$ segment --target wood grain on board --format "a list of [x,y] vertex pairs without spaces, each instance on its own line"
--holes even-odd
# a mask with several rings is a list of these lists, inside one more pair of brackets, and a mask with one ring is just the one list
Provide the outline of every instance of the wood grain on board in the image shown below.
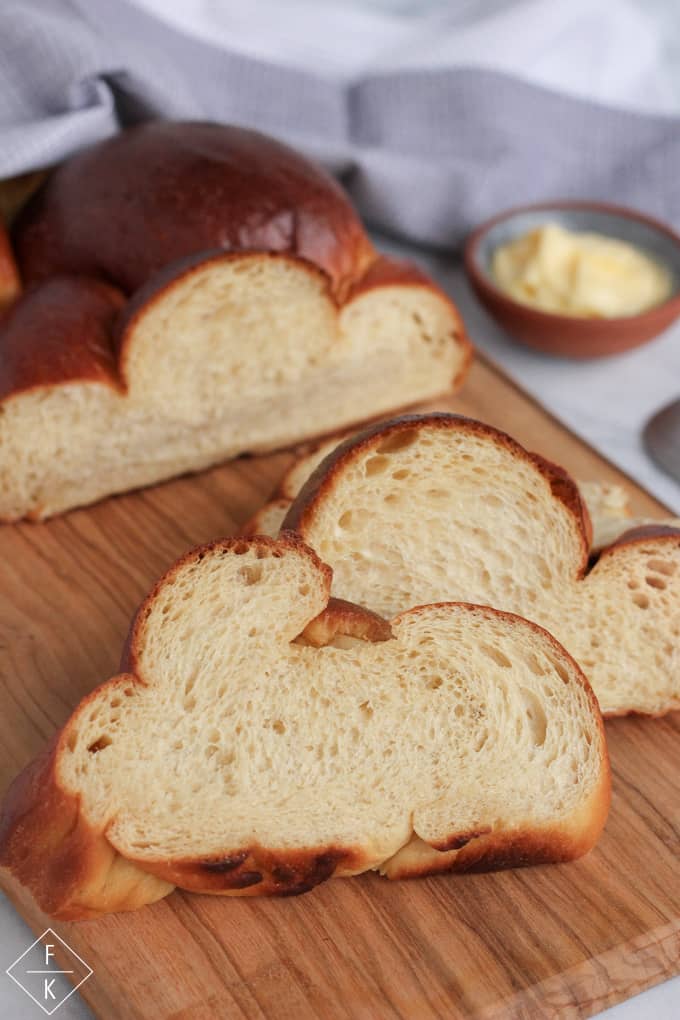
[[[374,875],[327,883],[304,897],[286,900],[228,899],[177,893],[150,908],[80,924],[52,924],[95,971],[81,989],[97,1016],[111,1020],[209,1020],[248,1018],[348,1020],[585,1017],[680,971],[680,712],[660,720],[620,719],[607,725],[614,776],[613,806],[605,834],[594,853],[573,864],[478,876],[448,876],[393,884]],[[268,496],[292,457],[280,454],[232,463],[202,474],[113,499],[42,524],[0,527],[0,692],[0,793],[64,720],[82,695],[115,671],[131,614],[156,578],[179,555],[195,544],[234,532]],[[463,393],[435,405],[481,418],[505,429],[525,445],[566,466],[577,478],[622,481],[632,489],[635,512],[661,516],[664,510],[483,361],[477,361]],[[49,925],[25,892],[11,883],[6,890],[37,933]]]

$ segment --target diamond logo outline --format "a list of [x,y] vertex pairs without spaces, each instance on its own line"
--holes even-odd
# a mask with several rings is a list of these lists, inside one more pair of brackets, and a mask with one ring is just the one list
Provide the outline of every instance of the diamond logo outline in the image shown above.
[[[41,1008],[46,1015],[51,1016],[93,975],[94,971],[65,940],[49,926],[43,933],[30,944],[27,948],[5,971],[6,975],[34,1002]],[[58,940],[78,962],[82,965],[86,972],[79,982],[73,986],[67,994],[50,1009],[38,1000],[21,982],[12,972],[25,956],[48,935]],[[56,969],[52,972],[56,975],[69,972],[65,971]]]

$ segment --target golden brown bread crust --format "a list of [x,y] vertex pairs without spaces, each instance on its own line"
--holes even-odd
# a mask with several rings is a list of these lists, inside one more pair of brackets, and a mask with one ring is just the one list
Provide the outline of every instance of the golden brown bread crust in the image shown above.
[[390,624],[378,614],[343,599],[331,597],[324,611],[307,625],[301,636],[305,643],[318,647],[326,646],[338,637],[349,637],[374,643],[388,640],[393,636]]
[[568,507],[576,518],[580,519],[582,529],[587,537],[588,549],[592,547],[593,529],[589,511],[578,486],[565,469],[537,453],[531,453],[530,456],[550,481],[552,493]]
[[[17,880],[30,889],[42,910],[61,920],[79,920],[92,918],[104,913],[134,909],[167,895],[173,887],[142,871],[117,853],[102,833],[95,830],[82,816],[78,798],[62,789],[57,781],[56,764],[69,724],[53,738],[47,749],[16,777],[5,798],[0,815],[0,869],[5,869]],[[85,708],[90,696],[80,703]]]
[[43,280],[56,274],[71,273],[102,276],[130,295],[170,262],[204,251],[276,251],[298,256],[318,266],[329,276],[334,294],[341,298],[372,262],[375,254],[358,218],[340,186],[318,166],[286,146],[253,130],[208,123],[184,123],[157,121],[138,126],[82,152],[56,169],[19,215],[13,233],[18,260],[25,281]]
[[[332,570],[295,534],[286,534],[277,540],[262,537],[219,540],[193,550],[176,562],[153,588],[134,616],[123,654],[123,670],[130,670],[110,679],[84,698],[48,748],[15,779],[0,811],[0,867],[30,889],[42,910],[60,919],[75,920],[95,917],[102,913],[134,909],[163,897],[176,885],[191,891],[229,895],[292,895],[304,892],[330,877],[354,874],[371,865],[366,853],[357,847],[321,846],[293,852],[258,846],[224,848],[222,855],[199,859],[131,861],[119,855],[106,838],[106,825],[100,832],[84,819],[78,797],[60,787],[58,772],[60,750],[68,746],[70,732],[101,688],[117,688],[122,696],[130,686],[146,683],[139,669],[139,650],[152,603],[162,587],[172,583],[180,569],[218,549],[246,550],[252,547],[302,549],[321,570],[329,600]],[[591,849],[605,823],[609,802],[609,766],[604,742],[602,779],[577,838],[561,832],[452,833],[445,843],[462,849],[442,852],[430,847],[427,859],[401,865],[392,877],[432,874],[439,871],[510,867],[551,860],[569,860]],[[331,639],[341,630],[372,640],[386,640],[390,625],[360,607],[330,600],[326,611],[342,626],[327,628]],[[575,673],[596,709],[597,703],[583,674],[575,666]],[[558,654],[569,658],[559,644],[548,635]]]
[[290,507],[282,525],[282,530],[297,532],[304,538],[308,526],[315,516],[317,506],[333,488],[337,475],[357,456],[373,446],[408,442],[408,434],[422,427],[467,431],[471,434],[482,435],[509,449],[514,455],[538,468],[550,484],[552,493],[565,505],[576,521],[581,537],[581,554],[575,577],[583,577],[588,565],[591,535],[589,515],[576,484],[567,473],[538,455],[529,453],[509,435],[489,425],[463,416],[440,412],[426,414],[405,415],[372,425],[342,443],[326,457],[309,478]]
[[124,301],[123,295],[107,284],[85,277],[56,277],[39,286],[29,288],[4,316],[0,338],[0,400],[34,388],[83,380],[98,382],[115,388],[119,385],[113,350],[113,332],[114,324]]
[[20,282],[18,270],[14,257],[7,232],[2,221],[0,219],[0,314],[15,300],[20,291]]

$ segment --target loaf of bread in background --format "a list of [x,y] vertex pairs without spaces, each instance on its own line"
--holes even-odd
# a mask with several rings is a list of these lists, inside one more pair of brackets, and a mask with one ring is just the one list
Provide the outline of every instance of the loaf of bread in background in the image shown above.
[[128,489],[201,468],[239,454],[287,446],[446,392],[462,381],[470,359],[470,346],[456,308],[419,270],[376,254],[341,187],[321,169],[287,147],[252,131],[210,124],[157,122],[140,126],[80,154],[53,171],[16,217],[11,234],[25,292],[5,316],[0,332],[0,519],[41,518]]
[[[134,620],[121,675],[106,682],[83,700],[45,754],[15,780],[0,816],[0,864],[31,889],[43,910],[69,920],[137,907],[166,895],[176,885],[192,891],[239,895],[288,895],[305,891],[328,878],[377,869],[394,878],[571,860],[591,849],[603,828],[609,804],[610,774],[601,718],[592,690],[573,660],[546,632],[520,618],[479,607],[452,604],[414,608],[386,624],[358,607],[329,602],[332,571],[301,541],[292,536],[276,541],[262,537],[218,542],[185,555],[154,588]],[[309,630],[316,645],[321,633],[364,638],[347,648],[312,646]]]
[[387,617],[413,605],[454,599],[487,605],[519,614],[545,627],[568,649],[588,676],[605,714],[643,713],[658,714],[680,707],[680,531],[661,524],[627,532],[618,542],[604,550],[594,568],[588,569],[592,535],[587,510],[575,482],[564,472],[488,425],[451,415],[409,416],[373,426],[337,447],[318,466],[280,522],[287,498],[301,484],[303,472],[297,464],[287,475],[281,501],[249,523],[250,532],[279,525],[296,531],[334,570],[334,595],[362,604]]

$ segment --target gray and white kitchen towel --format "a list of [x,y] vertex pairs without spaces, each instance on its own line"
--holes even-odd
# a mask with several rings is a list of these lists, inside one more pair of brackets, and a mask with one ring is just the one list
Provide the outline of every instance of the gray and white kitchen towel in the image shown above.
[[630,204],[680,225],[680,119],[650,110],[673,108],[673,83],[663,82],[658,50],[661,40],[644,14],[622,0],[546,0],[439,3],[428,0],[418,14],[396,10],[400,0],[352,7],[352,3],[264,0],[247,4],[223,0],[137,0],[4,0],[0,6],[0,178],[50,164],[126,125],[153,116],[212,119],[257,126],[297,145],[339,174],[370,226],[412,242],[452,249],[473,225],[508,205],[561,196],[585,196]]

